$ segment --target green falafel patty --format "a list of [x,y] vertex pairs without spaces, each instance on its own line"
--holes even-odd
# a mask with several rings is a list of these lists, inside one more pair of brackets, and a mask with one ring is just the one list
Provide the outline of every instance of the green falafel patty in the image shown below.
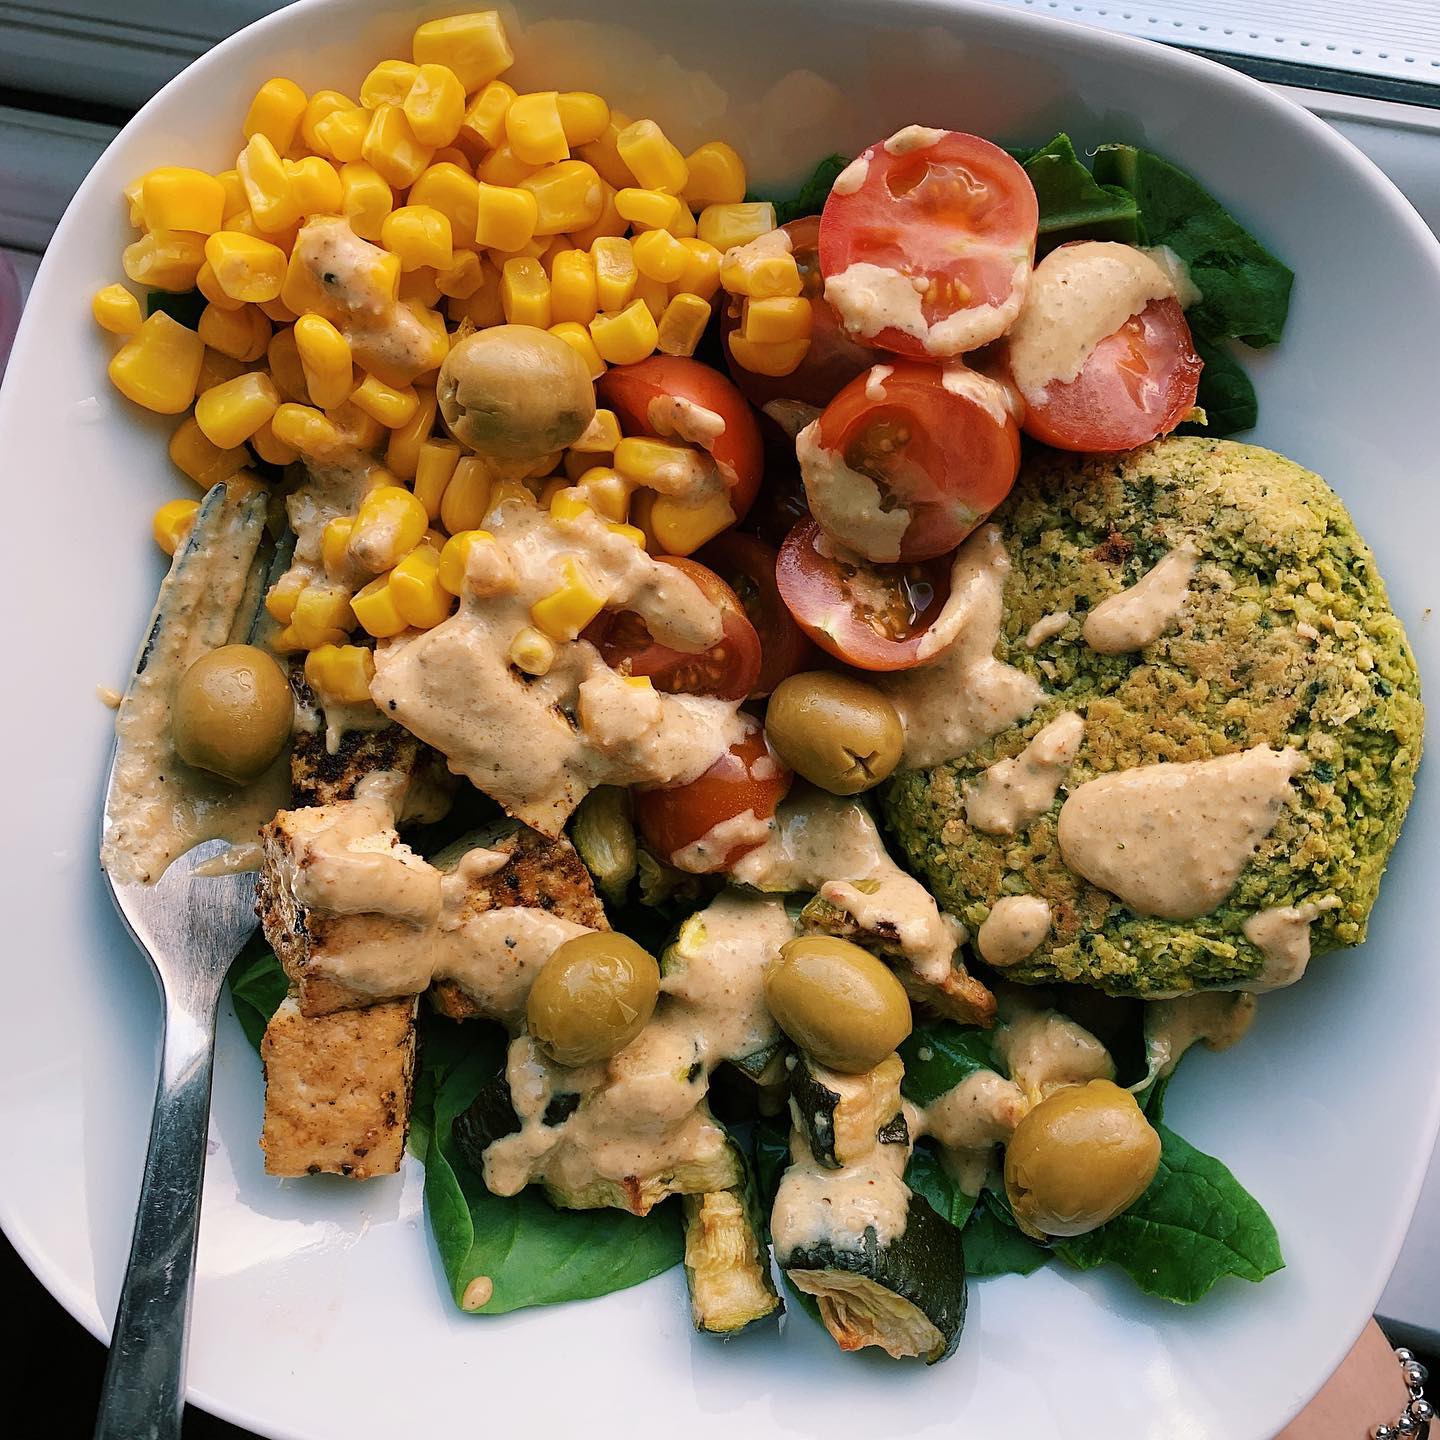
[[[1123,455],[1084,459],[1044,452],[1032,459],[997,516],[1011,558],[998,656],[1043,684],[1048,696],[1029,719],[961,758],[896,776],[884,793],[886,822],[911,866],[974,934],[1001,897],[1030,894],[1049,902],[1051,927],[1043,942],[1004,974],[1023,983],[1082,982],[1115,994],[1148,996],[1243,985],[1261,973],[1265,956],[1243,934],[1244,921],[1266,907],[1326,903],[1310,928],[1313,954],[1359,943],[1410,798],[1421,748],[1423,716],[1415,661],[1367,547],[1338,497],[1319,477],[1271,451],[1227,441],[1175,437]],[[1296,747],[1309,764],[1291,783],[1295,793],[1220,907],[1191,921],[1144,916],[1066,868],[1056,838],[1064,794],[1101,774],[1157,763],[1204,760],[1260,746]],[[966,824],[964,788],[993,763],[1016,755],[1039,730],[1067,709],[1085,717],[1085,735],[1065,785],[1048,811],[1012,837],[985,833]],[[1138,580],[1186,541],[1199,553],[1187,601],[1171,629],[1136,653],[1098,654],[1080,634],[1088,611]]]

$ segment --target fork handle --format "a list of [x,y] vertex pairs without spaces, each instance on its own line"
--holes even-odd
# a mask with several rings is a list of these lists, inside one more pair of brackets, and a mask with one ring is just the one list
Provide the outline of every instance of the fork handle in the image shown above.
[[191,1298],[207,1138],[217,994],[183,1005],[166,996],[165,1031],[149,1140],[130,1253],[119,1301],[94,1440],[176,1440],[180,1436]]

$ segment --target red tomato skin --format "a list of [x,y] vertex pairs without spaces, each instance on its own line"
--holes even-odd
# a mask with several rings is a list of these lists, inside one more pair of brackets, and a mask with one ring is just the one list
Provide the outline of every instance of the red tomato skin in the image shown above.
[[781,547],[775,573],[780,594],[800,628],[826,653],[855,668],[877,672],[889,672],[913,668],[921,663],[919,649],[924,633],[935,620],[949,594],[949,560],[933,560],[914,566],[867,566],[870,571],[886,575],[900,569],[920,571],[932,595],[911,632],[899,639],[883,636],[856,614],[840,566],[817,547],[824,537],[818,522],[811,519],[797,523]]
[[[976,317],[983,329],[942,353],[928,350],[923,339],[890,326],[871,336],[850,331],[852,338],[897,354],[930,359],[970,351],[998,338],[1015,318],[1004,307],[1020,304],[1014,289],[1027,283],[1038,231],[1038,199],[1022,166],[1003,150],[981,137],[950,131],[936,145],[893,156],[880,141],[866,148],[867,172],[861,187],[848,193],[830,192],[821,215],[820,264],[827,283],[854,263],[867,262],[937,281],[953,280],[963,286],[964,304],[945,309],[943,283],[934,287],[921,306],[930,326],[948,314],[989,304],[1003,308],[994,317]],[[974,198],[967,214],[943,213],[924,183],[908,187],[899,183],[930,164],[951,166],[982,182],[991,205]],[[957,232],[968,233],[963,253],[956,250]],[[954,186],[957,196],[968,187]]]
[[[1202,365],[1181,306],[1175,298],[1151,301],[1141,313],[1095,348],[1076,380],[1048,385],[1042,402],[1027,402],[1023,431],[1032,438],[1059,449],[1083,453],[1103,453],[1128,450],[1170,433],[1195,405]],[[1151,404],[1140,403],[1134,386],[1145,385],[1151,392]],[[1138,364],[1147,371],[1143,380],[1137,374]]]
[[[979,400],[945,389],[940,366],[897,358],[879,386],[884,399],[871,398],[868,374],[849,383],[826,408],[819,419],[818,442],[826,449],[843,455],[877,420],[902,418],[913,437],[904,449],[906,488],[890,487],[914,515],[899,544],[899,562],[928,560],[953,551],[1008,495],[1018,474],[1020,459],[1020,428],[1008,410],[1000,423]],[[824,504],[806,485],[811,511],[824,523]],[[1000,385],[979,375],[979,383]]]
[[[769,820],[788,791],[794,776],[771,751],[761,722],[742,712],[745,734],[697,779],[681,786],[634,791],[635,822],[649,850],[667,862],[724,821],[753,810],[758,819]],[[744,855],[757,848],[763,840],[740,840],[699,873],[715,873],[729,869]]]
[[[780,595],[775,576],[777,552],[758,538],[732,529],[711,541],[699,553],[698,558],[735,589],[758,635],[762,660],[748,698],[765,698],[785,678],[809,667],[814,657],[814,647],[796,623]],[[735,580],[747,580],[755,598],[749,602]]]
[[730,492],[730,505],[738,520],[744,518],[758,494],[763,467],[763,447],[756,419],[743,395],[726,376],[699,361],[690,358],[655,355],[634,364],[611,367],[597,383],[597,398],[616,413],[625,435],[658,435],[648,416],[651,400],[665,395],[682,398],[722,416],[726,430],[708,447],[717,464],[734,472],[734,482]]

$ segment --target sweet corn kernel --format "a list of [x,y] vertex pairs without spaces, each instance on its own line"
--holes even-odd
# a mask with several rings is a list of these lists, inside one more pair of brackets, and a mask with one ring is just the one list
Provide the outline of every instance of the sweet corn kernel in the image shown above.
[[325,460],[334,456],[341,448],[340,434],[334,422],[323,412],[311,406],[294,403],[281,403],[271,418],[271,428],[276,438],[283,444],[309,459]]
[[362,628],[375,639],[388,638],[402,633],[408,626],[400,612],[389,584],[389,575],[382,575],[372,580],[351,598],[351,606],[356,619]]
[[588,496],[590,505],[602,517],[614,523],[624,523],[628,520],[632,486],[610,466],[595,466],[583,472],[576,483]]
[[624,364],[635,363],[651,354],[658,338],[656,322],[643,300],[636,299],[620,312],[598,315],[588,328],[596,349],[602,359],[609,364]]
[[487,262],[481,262],[484,273],[483,283],[477,291],[466,300],[448,299],[445,305],[450,321],[458,325],[467,321],[476,328],[485,328],[489,326],[504,323],[504,315],[500,292],[500,280],[498,272]]
[[359,161],[371,118],[370,111],[366,108],[347,104],[345,108],[337,108],[326,115],[316,123],[314,149],[340,164]]
[[126,203],[129,223],[132,228],[142,230],[146,228],[141,203],[143,176],[125,186],[122,193]]
[[466,109],[458,139],[461,145],[467,152],[477,155],[483,151],[497,149],[505,140],[505,117],[516,96],[516,91],[503,81],[495,80],[483,87]]
[[246,372],[250,367],[219,352],[206,348],[204,352],[196,390],[201,393],[217,384]]
[[[460,596],[467,587],[466,583],[473,569],[477,575],[486,569],[499,570],[497,565],[483,563],[497,561],[500,553],[493,536],[484,530],[473,529],[454,534],[445,544],[441,552],[438,578],[442,586],[452,595]],[[472,558],[478,558],[482,563],[472,566]],[[470,589],[475,590],[475,582],[471,578]],[[478,593],[485,593],[483,588]]]
[[300,137],[306,149],[317,154],[327,154],[327,149],[316,128],[330,115],[354,107],[355,102],[341,92],[323,89],[318,91],[307,100],[299,125]]
[[554,475],[543,481],[537,496],[540,508],[553,513],[556,496],[562,491],[570,487],[570,482],[564,474]]
[[[308,386],[292,328],[287,327],[275,330],[267,347],[266,360],[271,376],[283,399],[303,404],[309,401]],[[212,351],[206,351],[206,371],[213,366],[238,364]],[[230,374],[221,374],[219,378],[231,378]]]
[[674,222],[681,207],[679,200],[674,196],[661,191],[627,186],[617,191],[615,197],[615,206],[618,214],[631,223],[647,229],[666,228]]
[[386,434],[385,427],[371,416],[347,400],[339,406],[325,412],[335,429],[341,448],[372,452],[383,442]]
[[692,356],[702,338],[711,316],[710,302],[693,293],[682,291],[671,298],[657,325],[657,348],[661,353],[676,356]]
[[[577,484],[586,472],[609,460],[610,455],[584,453],[569,449],[562,456],[562,466],[563,476],[554,478],[557,481],[563,478],[568,484]],[[542,503],[544,498],[542,491]]]
[[563,340],[575,350],[587,367],[591,381],[598,380],[608,368],[596,348],[587,326],[577,321],[565,321],[550,325],[550,333]]
[[571,641],[598,615],[607,597],[597,585],[579,559],[567,555],[561,562],[562,583],[556,590],[536,601],[531,608],[531,618],[536,628],[554,640]]
[[436,270],[432,267],[422,267],[402,275],[399,291],[399,297],[402,302],[428,307],[438,304],[441,297]]
[[227,215],[248,209],[248,201],[243,184],[237,170],[231,169],[219,173],[214,177],[222,186],[225,196],[223,214]]
[[570,445],[572,450],[592,454],[612,454],[621,438],[619,421],[614,411],[606,408],[597,408],[585,431]]
[[299,316],[286,305],[282,299],[277,298],[273,300],[259,302],[259,309],[273,324],[284,325],[292,325]]
[[571,147],[593,143],[602,137],[610,123],[610,110],[606,101],[599,95],[589,92],[561,92],[557,98],[557,107],[566,142]]
[[173,556],[181,546],[192,530],[199,507],[199,501],[187,498],[169,501],[159,507],[154,513],[152,520],[152,533],[156,542],[165,554]]
[[293,147],[297,132],[305,115],[308,101],[305,92],[293,81],[281,76],[266,81],[255,94],[243,124],[243,134],[247,140],[257,134],[263,134],[282,155]]
[[212,266],[208,260],[197,271],[195,288],[208,303],[220,309],[238,310],[246,303],[230,296],[221,287]]
[[179,414],[188,409],[194,397],[205,350],[204,343],[196,332],[181,325],[162,311],[158,311],[145,320],[112,357],[107,372],[114,386],[130,400],[150,410],[164,414]]
[[548,165],[569,158],[569,149],[559,111],[557,91],[545,91],[517,95],[508,108],[505,119],[506,136],[508,143],[518,159],[532,165]]
[[743,161],[734,148],[722,141],[712,141],[701,145],[686,158],[688,178],[684,188],[684,199],[689,206],[699,209],[715,204],[736,204],[744,201],[747,179]]
[[490,10],[450,16],[427,22],[418,27],[413,36],[412,53],[417,64],[435,63],[449,66],[457,75],[465,91],[472,92],[494,79],[511,65],[514,58],[498,11]]
[[684,492],[711,472],[712,463],[695,448],[679,442],[642,436],[620,438],[614,449],[613,468],[632,485],[644,486],[662,493]]
[[278,246],[288,255],[298,234],[300,220],[280,230],[264,231],[259,227],[250,211],[246,208],[238,212],[227,215],[223,225],[224,230],[242,234],[255,238],[263,238]]
[[777,227],[774,206],[768,202],[746,202],[730,204],[713,204],[702,209],[697,220],[698,237],[724,252],[736,246],[746,244]]
[[624,127],[616,136],[616,150],[641,187],[679,194],[688,180],[688,170],[683,156],[653,120],[643,119]]
[[418,394],[413,386],[399,388],[388,386],[372,375],[367,375],[351,394],[350,399],[353,404],[391,430],[398,428],[413,418],[419,407]]
[[92,299],[92,313],[97,323],[109,333],[125,336],[133,335],[139,330],[142,320],[139,302],[135,295],[119,283],[114,283],[96,292]]
[[595,240],[604,237],[622,237],[630,225],[619,213],[615,205],[616,191],[602,179],[602,208],[599,218],[590,226],[570,232],[570,241],[574,246],[588,250],[592,247]]
[[306,314],[295,322],[294,340],[302,368],[306,393],[311,403],[321,409],[336,408],[348,398],[353,387],[353,361],[349,341],[330,321],[317,314]]
[[552,319],[555,323],[572,321],[587,325],[597,312],[597,296],[594,260],[585,250],[567,248],[555,256],[551,269],[552,307]]
[[466,109],[464,89],[455,73],[444,65],[428,63],[420,66],[413,82],[403,101],[403,109],[415,137],[421,144],[436,147],[449,146],[458,136]]
[[519,187],[533,194],[537,202],[537,219],[534,233],[538,236],[556,235],[587,227],[597,221],[603,209],[604,195],[601,179],[591,166],[580,160],[566,160],[546,167],[519,181]]
[[795,258],[787,248],[780,248],[771,242],[773,236],[784,242],[783,232],[771,232],[751,243],[731,250],[722,259],[720,278],[722,284],[729,293],[758,299],[796,297],[802,294],[803,284]]
[[298,453],[283,443],[273,434],[273,416],[272,421],[264,423],[250,438],[249,444],[258,458],[268,464],[282,467],[297,461]]
[[237,309],[226,309],[208,303],[199,320],[198,333],[205,345],[246,364],[254,362],[266,353],[272,330],[270,322],[254,305],[247,305]]
[[122,255],[122,267],[127,277],[137,284],[150,288],[182,292],[193,288],[200,267],[204,262],[204,236],[197,233],[170,231],[159,231],[145,234],[124,248]]
[[310,651],[304,663],[304,672],[307,683],[323,704],[363,704],[370,699],[370,686],[375,670],[373,652],[369,647],[326,643]]
[[728,343],[732,359],[743,368],[754,373],[774,377],[788,375],[796,369],[804,358],[811,342],[807,339],[761,344],[747,339],[739,331],[729,334]]
[[456,442],[429,438],[421,444],[414,479],[414,494],[424,507],[430,522],[440,518],[443,495],[452,478],[461,455],[460,447]]
[[567,477],[559,476],[547,484],[540,494],[540,503],[547,508],[552,518],[561,522],[577,519],[584,515],[594,513],[584,491],[570,485]]
[[238,157],[236,166],[245,188],[249,209],[255,224],[264,233],[281,232],[296,224],[300,214],[293,195],[289,178],[277,149],[264,134],[256,134],[250,138]]
[[623,237],[600,237],[592,243],[591,252],[594,263],[598,305],[602,311],[621,311],[633,296],[638,274],[631,241]]
[[343,190],[338,171],[330,161],[319,156],[310,156],[298,161],[285,160],[284,167],[290,181],[292,197],[301,216],[306,217],[317,214],[336,214],[340,212],[343,196]]
[[288,262],[284,252],[270,241],[230,231],[219,231],[205,239],[204,253],[219,288],[232,302],[261,303],[279,298]]
[[325,524],[321,538],[321,562],[328,576],[335,579],[343,578],[350,570],[349,542],[355,528],[355,516],[335,516]]
[[194,418],[200,430],[213,445],[223,450],[240,446],[274,415],[279,405],[279,396],[270,378],[262,372],[248,372],[205,391],[196,401]]
[[663,553],[680,556],[689,555],[734,523],[736,518],[726,493],[712,493],[699,505],[686,505],[673,496],[657,494],[649,508],[649,530]]
[[669,302],[669,288],[666,282],[641,274],[637,279],[634,294],[636,299],[643,302],[657,324]]
[[387,59],[374,66],[362,82],[360,90],[361,106],[372,111],[385,104],[401,105],[410,91],[419,73],[419,66],[400,59]]
[[288,625],[299,597],[308,582],[303,574],[288,570],[267,592],[264,603],[267,613],[281,625]]
[[505,508],[515,506],[530,508],[535,507],[535,495],[526,485],[517,480],[504,480],[492,486],[487,506],[481,521],[481,526],[497,524],[502,517],[502,512]]
[[809,339],[812,323],[811,302],[803,296],[746,299],[743,306],[741,328],[745,340],[754,344],[776,344]]
[[216,445],[204,432],[194,416],[188,416],[172,433],[167,450],[173,463],[203,490],[228,479],[246,466],[249,456],[243,445],[225,448]]
[[697,230],[696,217],[687,204],[681,203],[678,208],[676,217],[667,228],[670,232],[678,238],[688,238],[696,236]]
[[434,388],[422,388],[417,391],[419,401],[416,411],[406,423],[390,431],[386,451],[386,464],[395,476],[406,480],[416,476],[421,451],[433,430],[437,409],[437,400]]
[[712,245],[697,238],[686,238],[681,241],[687,251],[687,259],[685,267],[675,285],[678,291],[694,294],[708,301],[719,288],[722,253]]
[[632,242],[632,251],[636,267],[641,275],[666,284],[678,280],[689,258],[689,253],[681,241],[662,229],[655,229],[636,236]]
[[600,136],[593,142],[579,147],[579,157],[591,164],[612,187],[618,190],[638,183],[628,165],[620,155],[617,144],[619,134],[631,124],[630,118],[622,112],[612,109],[609,122]]
[[507,323],[532,325],[547,329],[551,322],[551,286],[538,259],[513,258],[506,261],[502,269],[501,297]]
[[504,143],[485,156],[477,166],[476,173],[479,181],[502,186],[515,186],[522,180],[534,174],[543,167],[521,161],[508,143]]
[[380,243],[384,218],[393,210],[394,198],[390,185],[374,167],[364,160],[343,164],[340,173],[342,188],[342,211],[356,235],[375,244]]
[[450,223],[453,246],[458,249],[474,248],[478,214],[478,183],[468,170],[456,164],[438,161],[425,170],[411,188],[407,199],[410,206],[433,208],[446,216]]
[[396,564],[389,577],[389,588],[396,608],[409,626],[421,629],[433,628],[448,617],[455,599],[439,582],[440,555],[433,549],[422,543]]
[[538,203],[534,194],[527,190],[482,183],[478,185],[476,239],[480,246],[505,252],[515,252],[532,239],[538,218]]
[[442,497],[439,517],[445,530],[454,535],[467,531],[479,529],[489,508],[492,489],[491,479],[481,460],[474,455],[462,455],[458,459]]
[[382,223],[381,244],[399,257],[403,273],[424,267],[447,268],[453,259],[450,222],[447,216],[437,209],[426,205],[408,204],[388,214]]
[[141,208],[145,226],[150,231],[173,231],[209,234],[219,229],[223,220],[226,195],[224,186],[213,176],[201,170],[171,166],[152,170],[143,177],[141,184]]
[[435,283],[439,295],[458,300],[468,299],[480,289],[486,280],[485,267],[479,256],[472,250],[463,250],[455,253],[449,266],[437,273]]
[[373,111],[371,123],[362,146],[362,159],[368,163],[392,186],[403,189],[411,185],[431,162],[434,147],[423,144],[416,136],[402,108],[397,104],[381,104]]
[[612,533],[625,539],[640,549],[645,549],[647,544],[647,537],[644,531],[638,527],[626,523],[610,522],[605,527]]
[[298,595],[289,624],[294,642],[302,649],[311,650],[325,644],[342,642],[356,620],[347,588],[332,582],[311,581]]
[[508,653],[509,662],[522,672],[537,677],[547,674],[554,664],[556,656],[554,643],[537,629],[527,626],[518,631],[512,640]]
[[369,493],[361,503],[348,542],[348,556],[357,565],[371,574],[389,570],[420,543],[428,527],[429,519],[424,506],[409,490],[397,485],[382,485]]

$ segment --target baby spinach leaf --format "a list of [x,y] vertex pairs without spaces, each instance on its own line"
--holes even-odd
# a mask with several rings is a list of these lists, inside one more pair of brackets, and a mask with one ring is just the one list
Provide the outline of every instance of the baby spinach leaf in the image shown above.
[[1089,1234],[1055,1242],[1055,1250],[1068,1262],[1085,1271],[1105,1263],[1119,1264],[1143,1291],[1183,1304],[1198,1301],[1224,1276],[1236,1276],[1256,1283],[1284,1266],[1275,1228],[1262,1208],[1221,1162],[1200,1152],[1161,1123],[1162,1152],[1159,1170],[1150,1187],[1129,1211]]
[[1138,234],[1138,215],[1134,196],[1119,186],[1101,186],[1077,155],[1068,136],[1062,133],[1023,160],[1024,168],[1032,183],[1039,203],[1039,241],[1036,254],[1043,255],[1060,244],[1078,240],[1103,240],[1134,244]]
[[998,1070],[986,1031],[962,1026],[949,1020],[918,1025],[898,1050],[906,1068],[901,1088],[906,1098],[921,1106],[927,1105],[962,1082],[977,1070]]
[[1120,187],[1133,195],[1139,211],[1139,243],[1150,246],[1167,246],[1185,262],[1201,297],[1187,314],[1193,330],[1206,339],[1235,338],[1257,347],[1278,342],[1286,319],[1294,274],[1245,229],[1192,176],[1154,154],[1125,144],[1102,145],[1094,160],[1094,178],[1103,185]]
[[993,1191],[988,1189],[983,1192],[964,1228],[963,1239],[967,1273],[971,1278],[983,1278],[1005,1274],[1029,1275],[1046,1263],[1050,1257],[1049,1249],[1020,1232],[1004,1200]]
[[1213,343],[1196,334],[1194,338],[1196,352],[1204,363],[1196,400],[1196,405],[1206,413],[1205,425],[1187,423],[1179,427],[1180,432],[1222,438],[1253,427],[1258,420],[1258,402],[1254,387],[1247,374],[1223,343]]
[[915,1193],[928,1202],[938,1215],[957,1228],[963,1228],[976,1206],[976,1198],[965,1193],[943,1167],[936,1152],[928,1145],[922,1143],[915,1146],[904,1176],[905,1184]]
[[833,154],[820,161],[815,170],[792,198],[774,200],[778,224],[782,225],[799,218],[820,213],[837,177],[849,162],[845,155]]
[[248,1041],[258,1051],[268,1022],[288,993],[288,981],[278,960],[258,932],[243,949],[232,965],[227,978],[236,1015]]
[[614,1210],[573,1211],[555,1208],[533,1186],[512,1197],[494,1196],[464,1159],[453,1137],[455,1120],[497,1070],[505,1053],[503,1035],[477,1028],[472,1048],[464,1050],[465,1038],[439,1030],[440,1044],[422,1051],[422,1080],[427,1063],[434,1067],[429,1085],[417,1086],[415,1124],[424,1138],[426,1208],[442,1264],[458,1305],[472,1280],[487,1276],[495,1288],[481,1314],[500,1314],[527,1307],[598,1296],[634,1285],[673,1267],[683,1255],[683,1237],[678,1209],[667,1203],[644,1219]]

